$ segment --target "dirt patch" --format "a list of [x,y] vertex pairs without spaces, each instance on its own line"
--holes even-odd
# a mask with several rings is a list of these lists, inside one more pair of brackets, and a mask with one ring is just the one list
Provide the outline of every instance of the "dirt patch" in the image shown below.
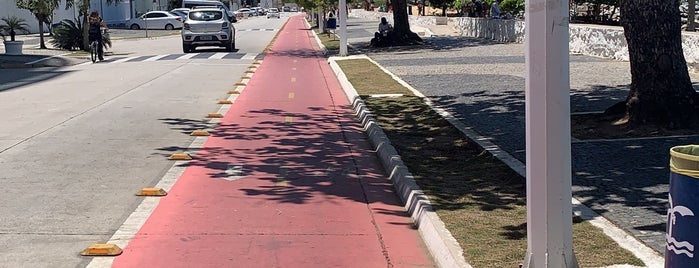
[[676,136],[699,135],[699,128],[695,125],[689,128],[679,129],[669,129],[663,125],[653,124],[649,124],[631,127],[628,123],[622,121],[619,115],[606,115],[599,112],[594,114],[577,114],[571,116],[571,128],[572,136],[576,139],[582,140],[599,139],[617,139],[632,138],[653,137]]

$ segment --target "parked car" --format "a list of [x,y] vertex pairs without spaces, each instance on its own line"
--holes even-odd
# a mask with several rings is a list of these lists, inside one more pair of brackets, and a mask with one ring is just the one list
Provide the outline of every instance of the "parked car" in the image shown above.
[[284,6],[283,8],[283,12],[290,12],[291,10],[292,9],[288,6]]
[[264,8],[260,7],[255,7],[255,10],[258,16],[262,16],[266,15],[266,10]]
[[279,18],[280,18],[280,14],[278,9],[276,8],[269,8],[266,15],[268,19],[272,17]]
[[176,8],[169,11],[172,13],[178,15],[182,18],[182,21],[186,20],[188,14],[190,10],[189,8]]
[[252,11],[250,9],[246,8],[242,8],[235,11],[233,12],[237,15],[236,16],[246,17],[249,16],[253,16],[251,15]]
[[183,24],[183,19],[178,15],[171,13],[167,11],[150,11],[139,17],[129,20],[126,25],[132,30],[145,29],[161,29],[170,30],[182,28]]
[[235,29],[232,23],[228,20],[228,16],[224,10],[216,8],[197,8],[190,11],[181,32],[182,40],[183,52],[187,53],[192,52],[199,46],[215,46],[224,47],[227,51],[232,52],[235,48]]

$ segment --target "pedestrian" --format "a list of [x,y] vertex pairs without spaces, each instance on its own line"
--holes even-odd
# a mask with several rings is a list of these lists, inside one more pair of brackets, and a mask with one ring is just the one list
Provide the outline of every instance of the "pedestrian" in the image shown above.
[[501,11],[498,2],[498,0],[494,0],[492,3],[490,10],[490,14],[491,18],[497,19],[501,18]]
[[483,14],[484,10],[482,2],[479,0],[475,0],[474,5],[475,3],[475,16],[478,17],[483,17]]
[[107,28],[107,26],[99,15],[99,11],[93,10],[88,18],[88,22],[89,26],[88,34],[89,42],[98,41],[98,57],[100,61],[104,60],[103,44],[101,27]]
[[470,17],[476,17],[475,0],[471,0],[467,5],[467,16]]

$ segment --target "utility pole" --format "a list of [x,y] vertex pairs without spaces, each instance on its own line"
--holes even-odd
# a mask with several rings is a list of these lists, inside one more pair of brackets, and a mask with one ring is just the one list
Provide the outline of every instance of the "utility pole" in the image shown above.
[[340,36],[340,43],[339,52],[340,56],[347,56],[348,52],[347,43],[347,16],[348,18],[346,0],[339,0],[338,12],[339,16],[340,30],[339,32]]
[[525,10],[526,84],[525,93],[526,127],[527,231],[527,252],[524,263],[524,268],[577,268],[578,264],[573,252],[572,237],[572,201],[570,125],[569,44],[569,24],[568,0],[527,0]]

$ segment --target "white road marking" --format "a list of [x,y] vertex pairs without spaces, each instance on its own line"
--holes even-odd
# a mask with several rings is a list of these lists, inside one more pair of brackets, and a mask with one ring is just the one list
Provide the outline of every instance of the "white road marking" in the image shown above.
[[159,55],[148,58],[142,61],[145,61],[143,62],[155,61],[157,60],[165,57],[169,55],[166,54],[164,55]]

